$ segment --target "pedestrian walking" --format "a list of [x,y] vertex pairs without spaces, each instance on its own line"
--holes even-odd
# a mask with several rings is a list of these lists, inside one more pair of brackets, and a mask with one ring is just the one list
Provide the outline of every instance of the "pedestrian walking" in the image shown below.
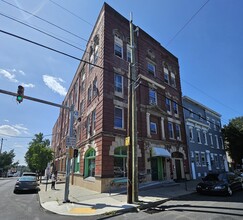
[[55,173],[52,173],[51,178],[51,189],[55,190],[56,177]]

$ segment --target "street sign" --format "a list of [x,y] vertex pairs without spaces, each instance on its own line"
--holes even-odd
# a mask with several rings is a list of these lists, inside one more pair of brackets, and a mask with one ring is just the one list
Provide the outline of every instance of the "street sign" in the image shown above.
[[76,137],[72,137],[68,136],[66,138],[66,147],[75,147],[76,145]]

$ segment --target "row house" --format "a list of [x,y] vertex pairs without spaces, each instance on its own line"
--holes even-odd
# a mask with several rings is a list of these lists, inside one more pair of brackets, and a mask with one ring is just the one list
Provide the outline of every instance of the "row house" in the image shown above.
[[[127,148],[124,143],[127,132],[128,86],[128,70],[131,57],[129,21],[108,5],[104,3],[90,37],[84,54],[62,105],[69,106],[73,104],[80,117],[74,122],[74,129],[77,140],[78,157],[73,161],[72,169],[74,173],[72,181],[77,185],[101,192],[107,191],[110,180],[117,176],[126,176],[127,170]],[[185,127],[183,114],[180,77],[178,59],[163,47],[159,43],[140,28],[137,28],[135,39],[135,49],[136,71],[139,84],[136,89],[137,109],[137,131],[138,172],[145,173],[146,181],[179,179],[189,178],[189,169]],[[66,154],[65,138],[68,134],[69,120],[69,110],[62,109],[53,130],[53,134],[59,134],[53,137],[52,143],[55,153],[55,167],[60,172],[65,172]]]
[[221,115],[207,107],[192,99],[184,95],[183,100],[185,122],[187,138],[187,142],[189,154],[190,166],[192,177],[194,179],[199,179],[205,176],[210,172],[219,172],[228,171],[228,164],[222,135],[221,130]]

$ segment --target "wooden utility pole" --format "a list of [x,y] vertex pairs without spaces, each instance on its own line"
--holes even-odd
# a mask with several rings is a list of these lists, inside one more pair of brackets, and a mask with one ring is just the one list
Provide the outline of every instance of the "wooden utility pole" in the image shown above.
[[137,116],[136,99],[136,95],[135,84],[137,76],[136,77],[135,64],[135,54],[134,37],[134,33],[132,19],[132,15],[131,13],[130,26],[130,37],[131,57],[131,76],[132,80],[131,85],[132,107],[131,105],[132,123],[132,133],[131,137],[132,151],[132,199],[133,203],[137,202],[138,200],[138,168],[137,149]]

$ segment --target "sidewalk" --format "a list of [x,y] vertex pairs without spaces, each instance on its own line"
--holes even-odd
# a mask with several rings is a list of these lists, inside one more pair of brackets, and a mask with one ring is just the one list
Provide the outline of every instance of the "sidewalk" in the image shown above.
[[61,215],[80,216],[103,215],[108,215],[112,213],[133,211],[143,209],[155,205],[162,203],[172,198],[188,194],[195,192],[196,185],[199,181],[189,181],[185,182],[178,183],[170,182],[160,182],[144,183],[139,185],[139,204],[127,204],[126,188],[120,189],[120,193],[99,193],[95,191],[88,190],[88,189],[73,185],[70,184],[69,191],[69,197],[70,203],[63,203],[64,197],[65,188],[65,184],[63,183],[56,184],[56,190],[51,190],[51,185],[47,183],[47,188],[45,182],[40,185],[40,189],[39,193],[40,203],[43,208],[47,210]]

